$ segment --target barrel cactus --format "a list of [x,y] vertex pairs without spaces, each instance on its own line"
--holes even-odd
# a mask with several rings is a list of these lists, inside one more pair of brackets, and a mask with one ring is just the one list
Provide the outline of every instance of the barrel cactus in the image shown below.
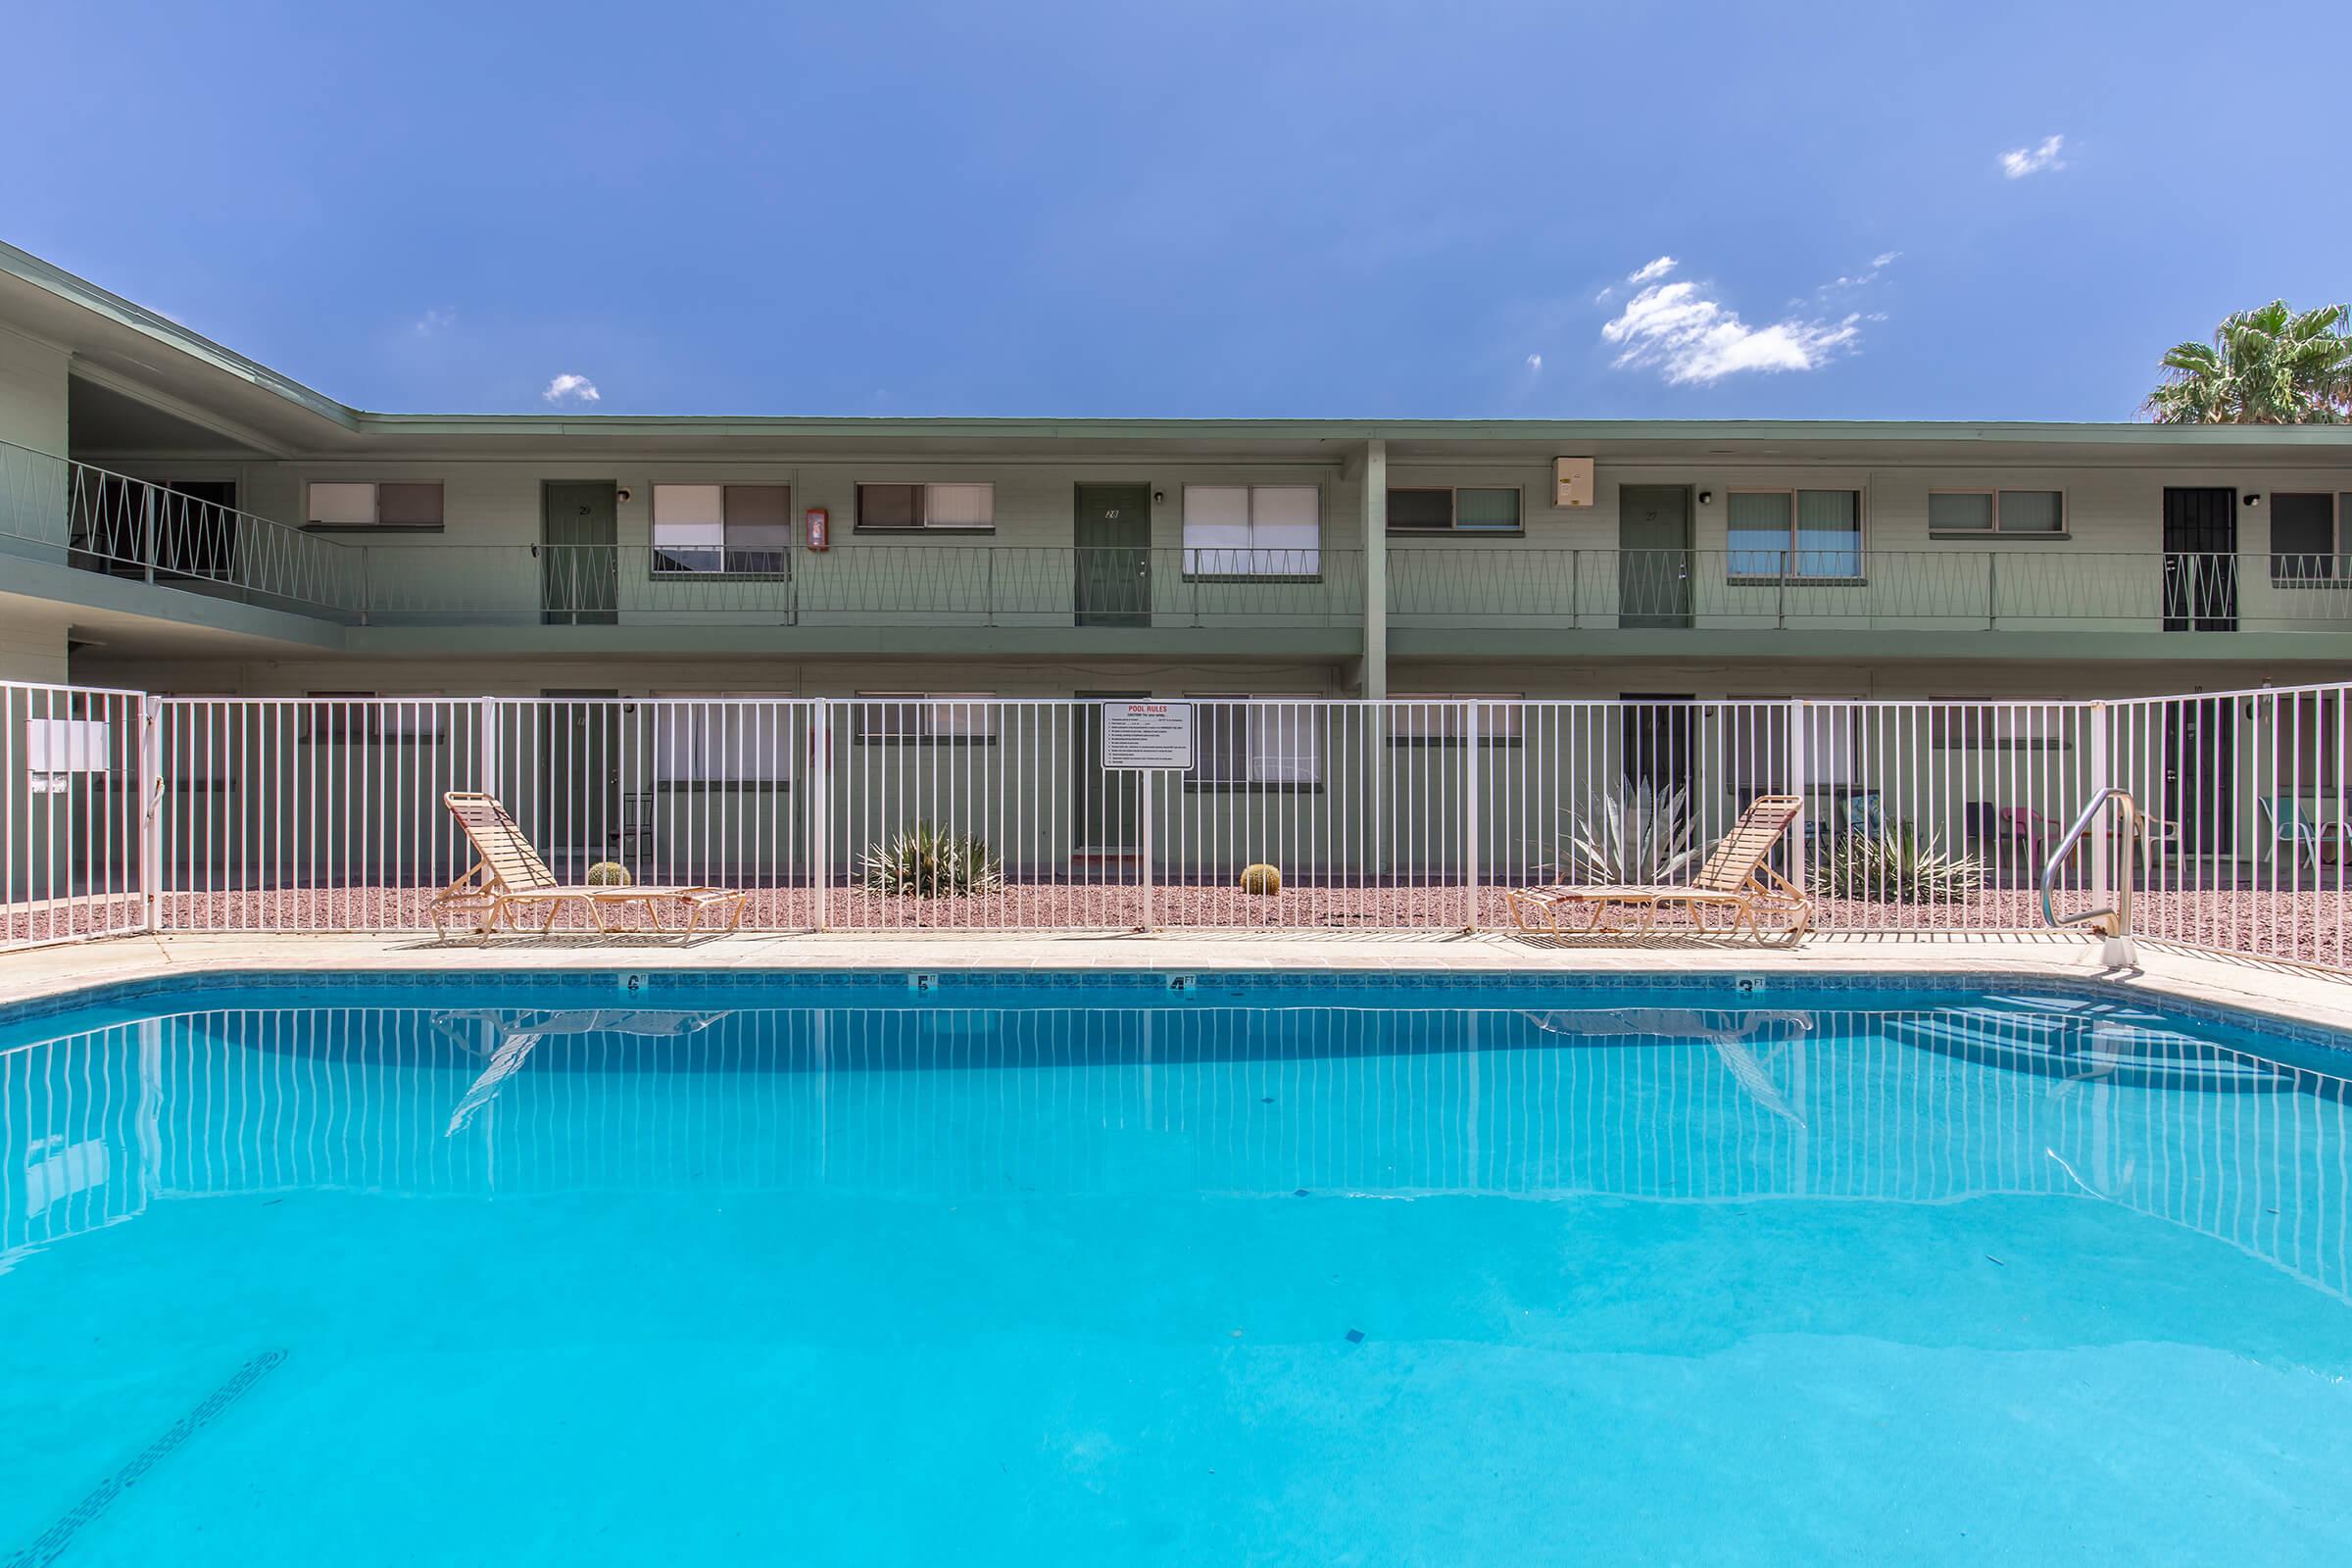
[[1246,894],[1256,896],[1277,896],[1282,891],[1282,879],[1279,870],[1271,864],[1253,862],[1241,873],[1240,888]]
[[601,887],[626,887],[632,884],[631,875],[625,867],[616,862],[602,861],[591,865],[586,874],[587,885]]

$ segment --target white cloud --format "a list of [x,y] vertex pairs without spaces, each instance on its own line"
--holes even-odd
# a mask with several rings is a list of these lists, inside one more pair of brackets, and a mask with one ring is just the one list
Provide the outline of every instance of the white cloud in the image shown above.
[[1660,256],[1628,275],[1626,282],[1638,285],[1648,283],[1673,271],[1678,265],[1677,260],[1671,256]]
[[1532,353],[1526,356],[1525,364],[1528,370],[1532,373],[1540,373],[1543,368],[1544,359],[1541,353]]
[[[1852,314],[1837,319],[1807,319],[1795,316],[1762,326],[1752,326],[1693,281],[1652,282],[1630,299],[1621,313],[1601,328],[1602,340],[1619,346],[1617,368],[1657,368],[1670,384],[1708,383],[1740,371],[1810,370],[1851,348],[1860,335],[1861,316]],[[1662,257],[1633,275],[1656,279],[1674,263]]]
[[567,401],[582,403],[594,403],[600,400],[601,395],[595,384],[585,375],[565,371],[553,377],[543,392],[543,398],[550,403],[562,403]]
[[430,336],[446,330],[454,326],[456,316],[455,308],[428,308],[415,323],[413,329],[416,334]]
[[2006,178],[2016,179],[2046,171],[2060,170],[2066,167],[2062,157],[2063,135],[2052,134],[2034,146],[2014,149],[2000,154],[1999,164]]
[[1900,257],[1900,251],[1886,251],[1875,256],[1868,270],[1856,274],[1841,274],[1820,292],[1825,295],[1834,290],[1859,288],[1874,282],[1883,270]]

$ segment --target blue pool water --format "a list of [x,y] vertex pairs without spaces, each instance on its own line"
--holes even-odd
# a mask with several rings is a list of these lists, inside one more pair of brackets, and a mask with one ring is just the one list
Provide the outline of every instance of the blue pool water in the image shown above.
[[507,976],[186,983],[0,1024],[0,1562],[231,1564],[685,1562],[2345,1562],[2352,1556],[2352,1145],[2342,1054],[2094,992],[1494,981],[987,977],[651,977]]

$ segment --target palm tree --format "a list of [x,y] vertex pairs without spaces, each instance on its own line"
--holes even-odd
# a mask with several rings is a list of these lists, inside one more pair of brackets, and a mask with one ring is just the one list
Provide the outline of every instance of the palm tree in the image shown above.
[[2164,355],[2161,362],[2168,378],[2149,395],[2145,409],[2158,422],[2339,423],[2352,416],[2352,336],[2346,336],[2347,306],[2338,304],[2303,312],[2292,311],[2280,300],[2255,309],[2231,314],[2218,326],[2211,344],[2184,341]]

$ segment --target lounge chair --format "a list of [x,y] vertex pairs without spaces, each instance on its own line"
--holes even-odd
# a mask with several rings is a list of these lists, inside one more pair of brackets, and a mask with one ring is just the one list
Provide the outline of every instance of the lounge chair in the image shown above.
[[1883,798],[1877,790],[1855,792],[1845,797],[1844,804],[1847,830],[1850,834],[1875,839],[1887,838],[1887,828],[1883,809]]
[[518,929],[528,929],[515,913],[521,906],[546,906],[547,915],[539,931],[551,929],[564,902],[580,902],[599,934],[612,930],[605,917],[607,909],[641,906],[654,930],[664,930],[660,910],[664,903],[682,903],[688,914],[681,938],[692,938],[701,927],[706,912],[732,906],[725,931],[736,931],[743,915],[746,896],[742,890],[708,887],[565,885],[560,881],[536,854],[525,835],[495,797],[479,792],[446,792],[444,802],[479,857],[473,868],[434,896],[429,909],[437,932],[447,935],[446,917],[461,913],[474,920],[476,934],[489,935],[503,918]]
[[[1686,906],[1702,934],[1763,936],[1757,920],[1758,906],[1788,912],[1794,922],[1784,934],[1791,942],[1809,928],[1812,905],[1802,892],[1764,862],[1804,808],[1800,796],[1768,794],[1752,800],[1731,831],[1715,845],[1697,873],[1686,885],[1560,885],[1508,892],[1505,901],[1520,931],[1538,935],[1592,934],[1602,930],[1609,910],[1620,906],[1641,909],[1641,919],[1629,934],[1648,934],[1661,906]],[[1564,932],[1558,922],[1561,909],[1587,906],[1592,913],[1584,925]],[[1709,931],[1704,911],[1730,909],[1734,919],[1727,930]],[[1542,915],[1543,928],[1531,923],[1530,915]]]
[[2279,849],[2291,849],[2299,862],[2317,876],[2324,860],[2340,860],[2348,830],[2342,822],[2315,820],[2298,798],[2290,796],[2258,797],[2257,809],[2268,836],[2261,848],[2275,864]]

